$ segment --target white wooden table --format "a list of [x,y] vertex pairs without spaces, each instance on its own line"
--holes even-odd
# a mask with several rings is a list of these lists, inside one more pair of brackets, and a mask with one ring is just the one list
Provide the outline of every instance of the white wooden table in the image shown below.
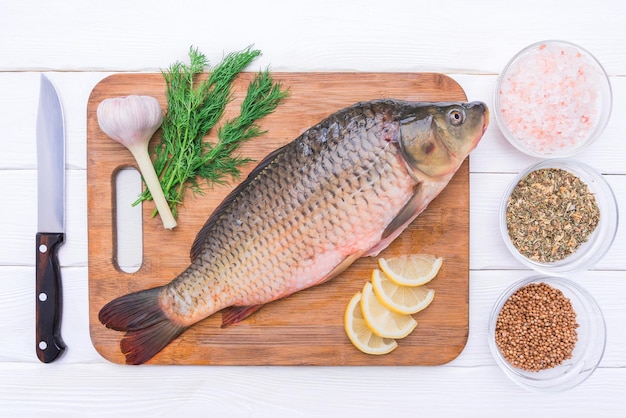
[[[601,139],[578,157],[602,172],[616,193],[622,219],[626,217],[626,3],[619,0],[502,2],[498,1],[349,1],[319,0],[307,2],[245,0],[234,2],[123,0],[86,1],[0,0],[0,187],[2,199],[0,211],[0,416],[182,416],[186,413],[204,416],[374,416],[390,413],[394,416],[626,416],[626,225],[622,222],[614,245],[600,264],[575,278],[597,299],[603,310],[609,332],[605,354],[597,371],[581,386],[563,393],[539,394],[520,389],[499,370],[489,352],[486,329],[490,308],[501,291],[514,281],[530,274],[506,252],[498,231],[497,212],[503,189],[519,170],[536,161],[523,156],[504,141],[494,120],[471,158],[470,334],[465,350],[450,364],[434,367],[224,367],[124,366],[111,364],[99,356],[90,342],[88,323],[87,207],[86,178],[86,105],[91,88],[112,72],[157,72],[176,60],[184,60],[191,44],[198,47],[216,64],[225,53],[253,44],[265,54],[253,65],[280,71],[436,71],[448,74],[460,83],[470,99],[490,103],[497,74],[519,49],[541,39],[562,39],[577,43],[593,52],[609,73],[614,95],[613,115]],[[61,250],[64,306],[62,334],[68,348],[64,357],[49,365],[40,364],[34,352],[34,238],[36,230],[36,168],[35,125],[40,73],[45,72],[58,88],[65,111],[67,134],[67,241]]]

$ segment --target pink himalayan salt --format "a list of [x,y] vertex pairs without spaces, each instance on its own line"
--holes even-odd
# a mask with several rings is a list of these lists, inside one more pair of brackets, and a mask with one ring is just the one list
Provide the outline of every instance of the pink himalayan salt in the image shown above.
[[601,99],[598,94],[600,78],[593,60],[573,46],[553,44],[541,44],[534,51],[524,54],[508,68],[501,84],[499,93],[502,118],[511,134],[533,151],[543,154],[550,154],[567,151],[588,138],[599,121],[601,114]]

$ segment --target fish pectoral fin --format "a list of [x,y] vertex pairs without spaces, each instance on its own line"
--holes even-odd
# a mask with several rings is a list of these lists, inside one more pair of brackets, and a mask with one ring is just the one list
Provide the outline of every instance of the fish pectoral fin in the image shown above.
[[418,184],[415,188],[413,196],[398,213],[394,219],[389,224],[384,231],[382,237],[383,240],[393,236],[392,240],[409,225],[408,224],[424,210],[426,206],[424,197],[421,192],[421,184]]
[[380,243],[379,242],[364,255],[369,257],[378,255],[383,250],[426,208],[428,203],[421,192],[421,184],[418,184],[415,188],[415,192],[411,198],[388,225],[383,232]]
[[265,304],[258,304],[260,305],[238,306],[233,306],[225,308],[222,312],[222,321],[221,328],[225,328],[236,323],[240,322],[250,316],[262,307]]
[[314,285],[318,285],[328,281],[340,274],[351,265],[359,258],[363,255],[359,253],[354,253],[349,255],[331,271],[328,275],[324,277],[317,283]]

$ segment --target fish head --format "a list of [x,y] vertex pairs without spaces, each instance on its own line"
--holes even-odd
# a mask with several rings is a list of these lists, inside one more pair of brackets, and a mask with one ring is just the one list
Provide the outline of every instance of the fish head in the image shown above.
[[438,177],[453,174],[471,151],[477,146],[487,127],[489,119],[488,107],[483,102],[471,102],[469,103],[435,103],[425,104],[415,108],[402,118],[400,126],[400,146],[404,158],[412,170],[420,172],[431,177]]

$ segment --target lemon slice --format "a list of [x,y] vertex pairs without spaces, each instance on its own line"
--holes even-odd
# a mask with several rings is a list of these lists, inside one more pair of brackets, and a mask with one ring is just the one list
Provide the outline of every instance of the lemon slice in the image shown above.
[[373,272],[371,281],[374,292],[380,303],[388,309],[401,314],[414,314],[428,307],[433,300],[436,292],[423,286],[400,286],[388,279],[386,275],[376,268]]
[[398,344],[395,340],[388,338],[383,338],[376,335],[369,329],[365,322],[360,305],[362,293],[358,292],[351,299],[346,309],[344,317],[344,326],[346,334],[355,347],[361,351],[368,354],[379,355],[386,354],[397,348]]
[[373,333],[381,337],[398,339],[403,338],[410,334],[417,325],[417,321],[409,315],[401,314],[391,311],[382,305],[374,293],[371,282],[367,282],[362,291],[362,296],[360,304],[363,316],[366,324]]
[[442,265],[443,259],[427,254],[414,254],[410,255],[402,256],[387,259],[383,258],[379,258],[379,265],[381,269],[390,280],[396,284],[402,286],[419,286],[429,282],[436,276]]

